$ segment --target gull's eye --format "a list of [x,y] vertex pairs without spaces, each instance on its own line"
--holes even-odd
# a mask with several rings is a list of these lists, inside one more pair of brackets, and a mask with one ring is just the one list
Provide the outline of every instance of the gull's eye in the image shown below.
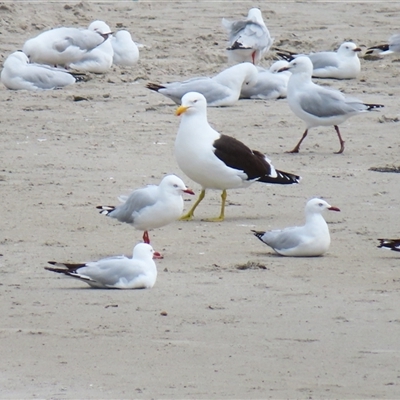
[[178,188],[178,185],[176,184],[173,185],[174,188]]
[[324,204],[322,203],[317,204],[321,207],[323,207]]

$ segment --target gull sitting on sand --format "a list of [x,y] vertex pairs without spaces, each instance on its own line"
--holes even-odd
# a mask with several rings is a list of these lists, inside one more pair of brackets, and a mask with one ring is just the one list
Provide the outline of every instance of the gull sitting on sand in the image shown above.
[[138,62],[139,58],[139,50],[137,44],[133,41],[130,33],[126,30],[120,30],[115,33],[111,38],[111,42],[113,49],[113,64],[125,67],[133,66]]
[[4,63],[0,78],[2,83],[9,89],[16,90],[44,90],[60,88],[70,85],[76,82],[76,78],[67,71],[66,70],[54,68],[43,64],[30,64],[27,55],[20,51],[17,51],[8,56]]
[[358,114],[367,112],[384,106],[377,104],[367,104],[357,99],[344,96],[340,91],[327,88],[318,85],[312,82],[312,76],[313,66],[311,60],[307,57],[304,56],[296,58],[290,62],[288,66],[281,70],[289,70],[292,74],[288,82],[287,97],[288,103],[293,113],[303,120],[306,124],[306,129],[302,137],[295,147],[290,153],[298,153],[302,142],[306,137],[310,128],[320,126],[334,126],[340,142],[340,150],[335,154],[341,154],[344,150],[344,141],[341,136],[338,125],[342,123],[350,117]]
[[193,218],[195,209],[204,198],[206,189],[222,190],[221,200],[222,198],[220,216],[207,221],[223,221],[225,205],[227,194],[227,189],[244,188],[257,181],[265,183],[286,185],[299,183],[300,177],[296,175],[276,170],[269,159],[259,151],[249,149],[245,144],[232,137],[218,133],[209,124],[207,118],[207,103],[205,98],[201,93],[191,92],[182,97],[182,105],[176,110],[176,115],[182,116],[175,143],[175,154],[179,167],[188,177],[202,186],[201,194],[189,212],[180,219],[189,220]]
[[139,243],[134,247],[132,258],[124,256],[114,256],[91,262],[77,264],[61,263],[53,261],[49,261],[48,263],[57,267],[45,267],[46,270],[62,274],[69,277],[81,280],[94,288],[115,289],[145,289],[152,288],[156,282],[157,274],[157,268],[153,258],[158,255],[149,244]]
[[229,21],[223,17],[222,23],[229,33],[229,44],[227,50],[229,61],[234,63],[249,62],[255,64],[259,63],[264,54],[268,51],[271,46],[273,41],[263,19],[260,9],[256,8],[253,8],[249,10],[247,18],[245,20],[233,21]]
[[144,243],[150,243],[148,231],[153,229],[162,227],[178,219],[182,214],[184,206],[182,195],[185,193],[194,195],[192,190],[188,189],[180,178],[174,175],[167,175],[161,181],[159,185],[151,185],[135,190],[128,196],[120,196],[119,199],[124,203],[118,206],[98,206],[97,208],[101,210],[100,213],[124,223],[131,224],[135,229],[144,231],[143,236]]
[[299,257],[306,257],[321,256],[329,249],[330,243],[330,235],[328,226],[322,215],[323,210],[340,211],[339,208],[332,206],[322,199],[314,198],[307,202],[305,209],[306,220],[305,225],[301,226],[290,227],[280,230],[274,230],[266,232],[256,231],[252,231],[256,237],[269,246],[277,253],[284,256]]
[[336,52],[328,51],[318,52],[307,54],[298,54],[283,50],[279,50],[276,54],[289,62],[298,57],[305,56],[309,58],[313,65],[313,69],[312,76],[316,78],[350,79],[356,78],[360,72],[361,68],[360,62],[358,54],[361,50],[354,42],[343,42]]
[[176,104],[180,104],[183,96],[189,92],[197,92],[203,94],[207,101],[208,106],[228,106],[236,103],[239,98],[243,86],[251,86],[257,82],[258,70],[252,63],[242,63],[226,69],[213,77],[199,77],[190,79],[185,81],[162,84],[149,83],[146,87],[163,95],[173,100]]

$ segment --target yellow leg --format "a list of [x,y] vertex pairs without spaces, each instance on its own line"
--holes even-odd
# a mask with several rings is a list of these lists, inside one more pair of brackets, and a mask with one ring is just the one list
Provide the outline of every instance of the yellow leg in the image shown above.
[[221,222],[224,220],[224,216],[225,206],[227,195],[227,191],[225,190],[223,190],[221,196],[221,201],[222,199],[221,205],[221,209],[219,217],[207,219],[204,219],[204,221],[213,222]]
[[199,197],[188,213],[181,216],[179,220],[184,220],[188,221],[194,218],[194,212],[197,207],[204,198],[205,196],[205,189],[203,189],[200,194]]

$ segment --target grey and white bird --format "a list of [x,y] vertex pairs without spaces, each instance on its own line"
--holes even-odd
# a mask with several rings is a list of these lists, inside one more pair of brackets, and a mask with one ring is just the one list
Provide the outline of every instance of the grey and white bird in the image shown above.
[[312,76],[316,78],[350,79],[356,78],[360,72],[361,66],[358,54],[361,50],[354,42],[345,42],[340,45],[337,51],[325,51],[306,54],[299,54],[283,50],[279,50],[276,54],[289,62],[298,57],[305,56],[309,58],[313,65],[313,69]]
[[378,239],[380,243],[378,247],[380,248],[384,248],[399,252],[400,252],[400,239]]
[[375,54],[381,55],[385,55],[395,53],[400,53],[400,33],[399,33],[392,35],[387,43],[380,45],[376,45],[368,48],[366,52],[366,55]]
[[22,49],[24,53],[28,56],[30,62],[55,66],[60,66],[67,67],[72,63],[78,62],[89,52],[97,47],[107,40],[111,34],[111,32],[104,33],[96,30],[88,29],[82,29],[70,27],[60,27],[43,32],[37,36],[26,41]]
[[129,196],[120,196],[119,198],[123,203],[118,206],[97,206],[101,214],[117,219],[118,221],[132,225],[135,229],[144,231],[143,236],[144,243],[150,243],[148,231],[153,229],[162,227],[170,223],[179,219],[183,212],[184,204],[182,196],[184,193],[194,195],[193,191],[187,188],[181,179],[175,175],[167,175],[161,181],[159,185],[149,185],[145,187],[134,190]]
[[125,67],[129,67],[134,65],[138,62],[139,58],[139,50],[137,45],[132,39],[130,32],[126,30],[120,30],[115,32],[111,38],[111,42],[113,49],[113,64]]
[[228,189],[244,188],[256,181],[266,183],[287,185],[299,183],[300,177],[296,175],[276,170],[269,159],[259,151],[252,150],[235,138],[218,133],[209,124],[207,118],[207,101],[201,93],[190,92],[183,96],[181,105],[176,111],[176,115],[181,116],[180,124],[175,142],[175,154],[177,162],[180,168],[188,177],[202,186],[201,194],[189,212],[180,219],[189,220],[193,218],[195,209],[204,198],[206,189],[222,190],[221,200],[222,199],[220,215],[216,218],[208,219],[208,221],[223,221],[225,206]]
[[307,202],[305,209],[306,223],[302,226],[287,227],[281,230],[274,230],[265,232],[261,231],[252,231],[256,237],[269,246],[277,253],[284,256],[299,257],[311,257],[324,255],[329,248],[331,242],[329,230],[328,226],[322,214],[324,210],[340,211],[340,209],[327,203],[326,201],[318,198],[313,198]]
[[245,62],[228,68],[213,77],[198,77],[183,81],[161,84],[149,83],[146,87],[163,95],[171,99],[177,104],[181,104],[181,100],[184,95],[189,92],[197,92],[203,94],[207,101],[208,106],[229,106],[233,104],[238,100],[243,87],[250,87],[257,82],[258,70],[253,64]]
[[377,104],[367,104],[355,98],[347,97],[340,91],[320,86],[312,82],[313,65],[311,61],[308,57],[303,56],[296,58],[290,62],[288,66],[281,70],[288,70],[293,74],[289,77],[287,92],[287,98],[289,106],[293,113],[300,118],[306,123],[306,129],[302,137],[291,153],[298,153],[302,142],[306,137],[310,128],[320,126],[334,126],[340,142],[340,148],[337,154],[344,152],[344,140],[342,139],[338,125],[342,123],[352,116],[379,108],[383,107],[383,105]]
[[134,247],[132,258],[124,256],[114,256],[94,261],[83,263],[61,263],[54,261],[47,262],[56,267],[45,267],[46,270],[62,274],[68,277],[74,278],[82,281],[94,288],[115,289],[148,289],[153,287],[157,278],[157,268],[153,258],[158,255],[149,244],[139,243]]
[[259,63],[264,54],[269,50],[273,42],[268,29],[264,22],[260,9],[256,8],[253,8],[249,10],[246,20],[230,21],[224,18],[222,20],[222,24],[227,30],[229,34],[229,38],[227,51],[229,61],[234,63],[249,62],[255,64]]
[[284,60],[279,60],[272,64],[268,70],[257,66],[258,72],[257,81],[251,85],[243,85],[240,96],[241,99],[261,99],[266,100],[286,98],[287,92],[287,84],[291,74],[290,71],[284,71],[280,72],[278,71],[287,66],[288,62]]
[[8,89],[15,90],[47,90],[65,87],[76,82],[76,78],[67,71],[62,69],[50,67],[50,65],[29,63],[28,57],[20,50],[9,55],[5,61],[1,73],[0,80]]

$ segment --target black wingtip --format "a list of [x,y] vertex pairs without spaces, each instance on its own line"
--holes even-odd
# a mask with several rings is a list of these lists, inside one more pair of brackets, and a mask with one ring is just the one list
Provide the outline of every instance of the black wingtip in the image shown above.
[[370,111],[376,109],[385,107],[383,106],[385,105],[375,104],[366,104],[364,105],[368,107],[367,110]]
[[375,50],[378,50],[382,52],[390,50],[389,49],[389,44],[382,44],[384,45],[379,45],[370,47],[368,48],[365,54],[370,55],[368,54],[373,54]]
[[147,88],[154,91],[158,92],[160,89],[164,89],[166,87],[159,84],[154,83],[150,83],[150,82],[146,84],[146,88]]
[[95,206],[97,207],[95,208],[100,210],[99,213],[106,216],[110,213],[115,210],[115,206]]
[[301,179],[302,179],[301,176],[296,175],[291,173],[283,172],[285,171],[276,170],[277,175],[276,177],[272,177],[268,175],[261,177],[258,181],[265,183],[278,184],[287,185],[300,183]]
[[265,233],[265,231],[261,231],[251,230],[251,231],[255,237],[257,237],[260,241],[264,241],[262,239],[262,237]]

